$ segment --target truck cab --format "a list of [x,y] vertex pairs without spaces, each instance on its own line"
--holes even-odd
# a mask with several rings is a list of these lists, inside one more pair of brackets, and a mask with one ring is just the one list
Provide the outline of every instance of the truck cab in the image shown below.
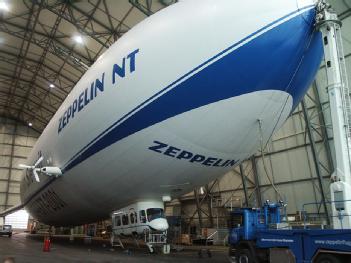
[[276,225],[278,228],[281,224],[281,211],[282,203],[272,203],[266,202],[263,208],[242,208],[236,209],[231,212],[230,227],[231,229],[229,237],[230,244],[236,244],[243,240],[252,240],[255,238],[257,231],[267,229]]
[[263,230],[266,230],[272,227],[275,228],[285,227],[285,224],[281,224],[281,208],[285,205],[281,202],[277,203],[271,203],[267,201],[262,208],[239,208],[232,211],[230,219],[230,229],[229,238],[230,250],[229,255],[238,259],[245,258],[244,262],[255,262],[254,257],[264,262],[267,257],[267,251],[264,249],[260,249],[256,247],[255,243],[258,233]]

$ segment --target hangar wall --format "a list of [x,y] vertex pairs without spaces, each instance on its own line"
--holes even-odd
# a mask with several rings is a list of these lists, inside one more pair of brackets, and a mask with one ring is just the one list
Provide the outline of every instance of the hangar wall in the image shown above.
[[[318,175],[319,173],[326,199],[329,199],[329,178],[333,168],[333,142],[325,75],[323,67],[318,74],[316,81],[305,98],[305,114],[301,103],[283,126],[272,138],[265,149],[265,165],[263,165],[262,155],[259,151],[251,158],[243,163],[241,167],[237,167],[214,182],[210,182],[202,195],[199,190],[196,199],[193,191],[180,199],[181,205],[176,202],[174,211],[182,215],[189,220],[191,219],[195,221],[199,219],[198,206],[202,210],[201,215],[204,220],[208,220],[208,216],[212,213],[209,208],[213,208],[214,221],[216,221],[216,215],[221,213],[220,208],[224,206],[237,206],[245,203],[245,196],[242,181],[242,174],[245,175],[248,195],[248,205],[259,206],[259,202],[267,199],[274,200],[282,199],[288,203],[288,213],[293,214],[298,210],[302,210],[302,204],[309,202],[320,202],[322,198]],[[0,118],[0,210],[19,203],[19,182],[22,172],[16,168],[19,163],[24,161],[39,134],[27,126],[5,118]],[[348,72],[351,77],[351,44],[348,33],[344,31],[344,43]],[[351,28],[351,19],[346,11],[340,14],[345,28]],[[319,211],[323,212],[323,206],[312,206],[308,212],[314,213]],[[337,10],[344,10],[337,5],[341,5],[341,1],[332,1]],[[307,131],[310,130],[315,142],[313,147]],[[275,191],[268,177],[273,181],[280,194]],[[306,115],[309,119],[310,125],[306,125]]]
[[[259,150],[253,157],[243,162],[241,168],[237,167],[214,182],[207,184],[210,194],[206,197],[206,187],[203,195],[198,190],[198,197],[201,209],[202,218],[205,226],[211,224],[208,216],[212,213],[214,226],[219,218],[224,217],[224,212],[219,208],[245,205],[245,197],[242,180],[241,169],[245,177],[250,206],[259,206],[259,201],[263,202],[267,199],[275,201],[282,199],[288,203],[287,212],[293,214],[302,209],[303,204],[309,202],[321,202],[321,191],[318,181],[317,169],[322,177],[323,188],[327,201],[329,197],[329,179],[333,169],[333,161],[334,157],[332,132],[328,98],[326,91],[326,76],[322,67],[315,82],[304,99],[307,114],[304,113],[302,104],[293,112],[287,121],[273,136],[264,150],[265,162],[263,166],[262,155]],[[0,211],[19,203],[19,183],[22,171],[17,168],[19,163],[23,163],[40,134],[29,127],[16,121],[0,117]],[[181,209],[175,209],[189,222],[199,224],[199,217],[195,195],[193,191],[181,198]],[[310,129],[315,141],[315,149],[318,165],[314,162],[312,147],[308,134],[308,128],[306,124],[306,114],[311,124]],[[319,205],[310,206],[308,211],[312,213],[324,212],[323,207]],[[351,68],[351,58],[349,55],[346,60],[349,72]],[[279,193],[275,191],[268,179],[267,174],[273,182]]]
[[39,136],[39,134],[28,126],[11,119],[0,117],[0,211],[4,210],[12,206],[20,203],[20,182],[22,175],[22,170],[18,169],[19,163],[24,163],[29,153]]

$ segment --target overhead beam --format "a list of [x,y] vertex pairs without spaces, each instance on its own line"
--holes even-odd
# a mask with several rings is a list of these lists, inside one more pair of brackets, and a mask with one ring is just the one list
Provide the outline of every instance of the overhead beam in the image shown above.
[[141,3],[140,0],[129,0],[129,3],[135,7],[139,10],[144,14],[147,16],[151,16],[153,13],[151,9],[152,3],[152,1],[150,0],[144,0],[145,4]]
[[[28,126],[28,122],[27,124],[23,119],[17,118],[19,119],[14,119],[16,118],[12,115],[7,113],[1,113],[1,110],[0,112],[0,117],[11,119],[20,123],[24,125],[24,126]],[[31,129],[39,134],[41,134],[46,125],[47,124],[43,125],[44,126],[39,128],[35,125],[31,126],[30,129]]]
[[[46,43],[50,40],[48,36],[42,33],[34,31],[34,35],[31,40],[20,32],[26,31],[23,26],[4,20],[0,18],[0,31],[7,33],[16,37],[20,39],[28,41],[38,46],[43,49],[49,48],[49,52],[63,60],[68,56],[70,61],[69,63],[70,65],[83,73],[88,69],[93,62],[88,59],[81,54],[71,51],[71,49],[63,44],[61,42],[54,38],[54,42],[52,42],[49,47]],[[12,30],[7,26],[12,26],[18,29],[20,29],[23,31],[16,31]],[[44,37],[45,41],[42,41]]]
[[[54,115],[56,111],[46,107],[47,106],[43,107],[44,109],[53,115],[53,113]],[[37,106],[39,106],[39,104],[30,98],[28,100],[32,103]],[[19,98],[21,99],[25,99],[25,97],[17,94],[14,94],[14,96]],[[0,90],[0,94],[5,95],[3,96],[8,96],[8,93],[4,92]]]
[[[24,99],[19,112],[18,115],[22,112],[27,102],[30,95],[31,89],[33,88],[36,81],[37,76],[43,65],[46,56],[49,50],[49,48],[54,41],[54,37],[55,35],[62,18],[63,17],[59,16],[56,19],[49,36],[49,40],[46,44],[46,46],[41,55],[39,59],[39,62],[33,73],[33,75],[31,79],[28,87],[25,93],[25,99]],[[52,94],[51,89],[47,89],[43,99],[42,99],[38,107],[39,111],[42,106],[43,108],[43,100],[44,102],[46,98],[51,92]],[[66,8],[66,5],[62,5],[61,8],[60,12],[63,13]]]
[[[23,34],[23,39],[19,50],[19,54],[23,57],[27,56],[29,50],[30,44],[34,34],[34,30],[38,21],[41,9],[40,5],[37,6],[35,2],[32,2],[30,15],[28,15],[24,33]],[[7,98],[5,105],[5,109],[10,113],[10,106],[13,99],[12,94],[14,94],[16,89],[19,84],[19,79],[22,73],[23,67],[21,59],[18,59],[14,70],[12,76],[12,81],[9,87],[9,91],[10,95]],[[0,22],[0,29],[7,28],[4,24]]]
[[[18,109],[13,107],[12,105],[8,106],[0,105],[0,109],[4,109],[4,111],[2,114],[0,111],[0,116],[2,116],[10,118],[17,120],[20,120],[27,125],[28,125],[28,119],[26,120],[21,118],[21,116],[16,117],[15,114],[16,112],[16,116],[17,114]],[[33,125],[35,124],[34,120],[36,120],[40,122],[43,126],[44,127],[47,125],[51,118],[50,119],[46,119],[42,116],[38,114],[33,114],[33,112],[29,112],[26,108],[25,111],[23,113],[31,117],[30,121],[34,124]],[[41,133],[42,131],[42,129],[35,130]],[[11,113],[11,110],[13,110],[13,113]],[[34,126],[31,127],[34,129]]]
[[[316,177],[312,177],[308,178],[304,178],[286,181],[278,182],[275,183],[276,186],[292,185],[293,184],[310,182],[313,183],[313,182],[318,180],[318,178]],[[222,190],[218,193],[233,193],[237,191],[243,191],[243,187],[239,187],[235,189],[228,189]],[[260,187],[262,189],[266,188],[270,188],[272,186],[269,182],[269,184],[261,184]],[[256,187],[254,186],[248,186],[247,189],[250,190],[256,190]],[[323,179],[329,179],[329,176],[323,176]],[[256,207],[260,207],[262,206],[258,206]],[[182,200],[181,198],[180,200]]]
[[[37,77],[41,79],[48,84],[48,86],[49,88],[49,84],[54,84],[55,82],[55,77],[50,79],[46,76],[45,71],[46,69],[42,70],[40,70],[37,75]],[[62,88],[62,86],[55,85],[55,90],[62,93],[62,95],[66,97],[74,85],[68,85]],[[23,66],[24,70],[25,70],[33,74],[37,73],[36,72],[36,68],[38,65],[33,66],[29,65],[28,65],[24,62]],[[6,58],[0,55],[0,60],[7,63],[9,65],[15,65],[16,63],[12,59],[8,58]],[[49,89],[48,87],[47,90]]]
[[[107,39],[105,36],[109,36],[111,35],[111,31],[110,30],[102,32],[98,32],[94,31],[94,29],[90,27],[84,27],[81,17],[79,18],[74,16],[74,13],[70,10],[72,7],[72,5],[69,5],[66,11],[62,14],[62,18],[73,25],[81,32],[88,36],[94,40],[102,46],[106,48],[107,48],[111,45],[105,43]],[[51,4],[50,5],[48,1],[45,1],[43,7],[53,13],[57,15],[61,15],[59,9],[60,5],[55,4]],[[98,2],[95,6],[96,9],[100,1],[98,1]],[[64,2],[59,1],[62,5]],[[100,40],[102,39],[106,40],[104,41]]]
[[[48,87],[44,87],[40,85],[39,86],[37,82],[36,84],[36,88],[39,88],[44,94],[49,89]],[[54,93],[51,93],[52,96],[56,99],[62,103],[65,98],[63,98],[59,96]],[[23,79],[22,77],[18,77],[17,80],[20,82],[26,83],[26,85],[28,85],[30,84],[30,80]],[[2,76],[8,78],[10,79],[8,80],[13,80],[14,78],[14,77],[8,74],[1,72],[0,71],[0,76]],[[42,98],[38,97],[37,98],[41,100],[42,100]],[[13,94],[15,93],[9,93],[9,95]]]
[[[38,63],[38,61],[29,57],[24,57],[19,54],[16,54],[8,51],[2,50],[0,50],[0,54],[8,55],[14,58],[15,59],[19,59],[27,61],[34,63]],[[76,80],[71,78],[66,75],[61,73],[60,76],[69,82],[73,83],[74,84],[78,81]],[[50,66],[51,65],[45,64],[45,67],[54,73],[57,74],[57,71]],[[81,76],[75,76],[78,78]],[[58,67],[58,64],[57,65]]]

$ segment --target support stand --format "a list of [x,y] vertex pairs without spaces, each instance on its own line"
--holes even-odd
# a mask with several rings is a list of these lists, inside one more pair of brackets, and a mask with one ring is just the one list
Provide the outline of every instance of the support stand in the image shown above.
[[350,93],[347,79],[345,62],[341,34],[341,23],[336,14],[325,0],[320,0],[317,5],[317,9],[316,26],[322,33],[328,86],[327,87],[330,103],[331,116],[333,128],[333,135],[335,148],[336,160],[335,170],[331,178],[333,182],[330,186],[333,221],[334,228],[351,228],[351,172],[350,168],[351,122],[351,106]]
[[114,247],[121,247],[122,249],[126,249],[125,248],[119,236],[116,236],[116,235],[112,233],[111,238],[111,246]]
[[162,252],[165,254],[169,254],[170,250],[170,246],[171,245],[167,244],[167,231],[160,233],[154,233],[151,231],[146,231],[144,235],[144,239],[146,246],[147,246],[150,253],[154,253],[155,251],[155,247],[158,246],[158,247],[161,246],[162,248]]

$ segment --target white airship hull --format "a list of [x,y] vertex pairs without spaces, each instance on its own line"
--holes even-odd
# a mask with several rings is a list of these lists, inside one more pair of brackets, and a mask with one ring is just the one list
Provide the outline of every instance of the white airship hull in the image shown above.
[[[312,1],[285,1],[273,0],[248,3],[226,0],[206,0],[181,2],[160,12],[136,26],[108,50],[88,71],[78,83],[48,125],[31,153],[28,163],[34,163],[40,156],[44,156],[44,164],[60,167],[64,174],[58,179],[41,176],[41,184],[33,183],[28,172],[21,186],[22,200],[33,216],[46,223],[56,225],[71,225],[94,221],[108,216],[110,212],[139,200],[148,199],[159,199],[165,195],[176,197],[221,175],[257,151],[261,138],[265,143],[275,130],[281,126],[303,95],[318,69],[322,52],[319,36],[312,28],[314,12]],[[262,125],[261,133],[258,119]]]

